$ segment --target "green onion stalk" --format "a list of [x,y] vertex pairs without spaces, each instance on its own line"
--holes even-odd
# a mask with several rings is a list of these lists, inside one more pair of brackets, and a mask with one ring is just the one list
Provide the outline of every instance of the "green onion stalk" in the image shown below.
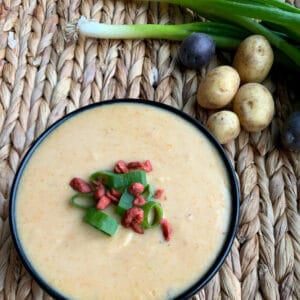
[[[248,17],[250,16],[255,17],[264,17],[261,14],[261,7],[253,3],[255,1],[246,1],[253,4],[252,6],[256,8],[259,13],[254,15],[255,11],[250,10],[247,12],[241,9],[241,5],[235,1],[229,0],[163,0],[150,0],[152,1],[156,1],[179,5],[188,8],[201,15],[208,18],[217,18],[232,24],[238,25],[252,33],[259,34],[265,36],[270,42],[274,46],[282,52],[294,62],[300,68],[300,51],[294,46],[290,44],[284,39],[275,33],[265,27],[258,22]],[[300,28],[298,24],[300,17],[300,10],[295,8],[297,13],[282,11],[285,16],[292,14],[295,19],[286,20],[285,26],[289,20],[288,26],[289,25],[291,29],[295,25],[299,32]],[[272,21],[274,23],[278,24],[278,21],[275,21],[277,15],[270,13],[269,9],[267,11],[268,6],[263,7],[266,9],[264,20]],[[279,1],[271,1],[274,5]],[[243,13],[248,16],[239,15]],[[250,15],[249,11],[253,12]]]
[[[76,39],[79,34],[87,37],[107,39],[164,39],[177,41],[181,41],[194,32],[200,32],[208,34],[215,42],[217,47],[224,50],[232,50],[236,49],[242,40],[251,34],[259,34],[265,36],[274,47],[278,49],[279,56],[284,60],[288,60],[298,68],[300,67],[300,51],[297,46],[300,42],[300,10],[290,5],[277,0],[164,0],[149,0],[156,2],[163,2],[182,6],[190,9],[211,21],[172,25],[150,24],[136,24],[126,25],[102,24],[82,17],[78,20],[67,24],[65,30],[65,36],[67,40]],[[296,44],[289,43],[290,40]]]
[[86,37],[104,39],[161,39],[177,41],[181,41],[194,32],[201,32],[210,35],[218,47],[224,50],[233,50],[237,48],[241,41],[249,35],[249,31],[241,29],[236,26],[229,24],[225,24],[221,22],[197,22],[173,25],[149,24],[134,24],[126,25],[108,24],[100,23],[82,17],[78,20],[67,24],[65,30],[65,36],[67,40],[75,40],[78,38],[78,34]]

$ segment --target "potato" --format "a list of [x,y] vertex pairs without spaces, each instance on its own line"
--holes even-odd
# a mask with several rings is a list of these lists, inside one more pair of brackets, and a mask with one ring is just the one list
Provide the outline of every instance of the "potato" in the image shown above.
[[239,87],[240,83],[240,78],[236,70],[229,66],[218,66],[210,71],[202,81],[199,86],[197,96],[198,101],[199,105],[205,108],[212,109],[216,109],[221,108],[225,106],[231,102]]
[[274,115],[274,111],[275,111],[273,98],[271,94],[268,89],[261,84],[257,83],[248,83],[240,87],[233,101],[233,111],[238,115],[240,122],[242,126],[246,131],[253,132],[257,132],[262,130],[267,127],[270,123]]
[[267,39],[263,36],[259,35],[252,35],[247,38],[241,43],[236,52],[233,62],[233,66],[238,72],[243,83],[254,82],[260,83],[266,78],[269,73],[272,66],[274,60],[274,56],[273,51],[270,44]]
[[210,116],[207,121],[206,126],[211,133],[218,139],[221,144],[224,144],[234,139],[239,135],[240,131],[240,123],[238,117],[234,112],[224,110],[215,113]]

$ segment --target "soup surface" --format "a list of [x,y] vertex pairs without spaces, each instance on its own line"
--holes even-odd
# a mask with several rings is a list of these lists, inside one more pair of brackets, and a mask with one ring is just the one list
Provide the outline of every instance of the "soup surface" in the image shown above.
[[[28,162],[19,184],[16,207],[17,229],[26,254],[35,269],[46,282],[68,298],[85,300],[92,299],[131,299],[171,299],[178,295],[198,280],[212,264],[221,248],[227,232],[231,209],[230,185],[225,167],[217,152],[203,134],[192,125],[175,115],[163,110],[141,104],[131,104],[126,103],[100,106],[83,112],[71,118],[56,129],[42,142]],[[109,237],[83,222],[84,211],[70,206],[68,201],[73,192],[68,183],[74,177],[88,178],[91,173],[100,170],[112,169],[115,163],[120,159],[131,161],[150,159],[154,170],[147,174],[148,182],[164,190],[168,200],[161,200],[165,216],[172,225],[173,233],[169,243],[164,240],[160,228],[146,230],[144,235],[139,235],[128,229],[121,227],[114,237]]]

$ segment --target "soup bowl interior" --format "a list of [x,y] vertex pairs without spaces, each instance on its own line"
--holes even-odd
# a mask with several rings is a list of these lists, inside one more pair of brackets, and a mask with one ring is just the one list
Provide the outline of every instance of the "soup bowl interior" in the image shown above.
[[10,201],[10,211],[9,215],[11,232],[15,246],[22,261],[27,270],[43,289],[52,296],[57,299],[67,299],[53,284],[49,284],[47,280],[43,278],[28,256],[25,250],[24,242],[20,237],[20,231],[18,225],[17,212],[16,214],[17,195],[20,188],[21,180],[28,163],[36,151],[50,135],[58,129],[61,125],[70,120],[79,116],[83,113],[101,107],[123,104],[143,105],[146,107],[154,107],[177,116],[181,120],[187,122],[207,138],[208,142],[212,145],[225,167],[230,187],[231,209],[229,219],[228,229],[222,243],[222,246],[213,262],[200,277],[179,295],[174,299],[188,299],[196,293],[207,284],[221,267],[230,250],[236,234],[238,224],[239,212],[239,193],[238,184],[234,170],[230,161],[226,153],[223,148],[204,126],[188,115],[170,106],[155,102],[146,100],[132,99],[117,99],[93,104],[79,109],[67,115],[48,128],[35,142],[26,154],[19,167],[14,180],[11,192]]

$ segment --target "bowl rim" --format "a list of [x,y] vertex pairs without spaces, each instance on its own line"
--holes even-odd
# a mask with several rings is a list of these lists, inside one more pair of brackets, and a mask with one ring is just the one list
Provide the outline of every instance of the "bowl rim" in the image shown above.
[[65,296],[47,283],[38,272],[31,263],[24,250],[17,229],[17,222],[15,217],[16,203],[16,199],[19,183],[22,177],[23,172],[28,162],[35,151],[42,142],[57,128],[65,122],[79,114],[98,107],[116,104],[130,104],[147,105],[153,107],[159,108],[172,113],[195,127],[203,133],[217,151],[221,158],[225,166],[231,187],[231,193],[232,197],[231,202],[232,207],[231,211],[230,222],[227,235],[222,247],[214,262],[206,272],[191,286],[173,300],[186,300],[193,296],[209,282],[222,266],[231,249],[233,243],[237,232],[240,212],[240,198],[239,185],[235,171],[227,154],[222,146],[210,132],[201,123],[191,116],[184,112],[176,108],[163,103],[144,99],[124,98],[107,100],[87,105],[79,108],[67,114],[55,122],[44,131],[34,142],[28,150],[20,163],[13,181],[10,195],[9,210],[9,225],[14,245],[21,260],[27,271],[34,279],[48,294],[56,299],[67,300]]

